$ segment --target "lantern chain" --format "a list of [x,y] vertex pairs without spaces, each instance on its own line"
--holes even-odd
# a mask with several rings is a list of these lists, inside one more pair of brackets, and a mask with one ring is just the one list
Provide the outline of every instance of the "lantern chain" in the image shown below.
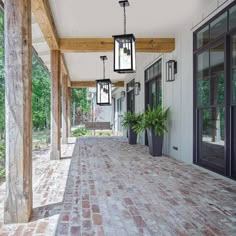
[[123,6],[124,10],[124,34],[126,34],[126,15],[125,2]]
[[105,79],[105,60],[103,58],[103,79]]

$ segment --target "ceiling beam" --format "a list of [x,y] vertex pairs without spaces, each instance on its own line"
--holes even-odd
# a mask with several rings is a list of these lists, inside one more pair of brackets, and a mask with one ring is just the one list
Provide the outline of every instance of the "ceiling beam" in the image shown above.
[[[83,88],[96,87],[96,81],[71,81],[71,88]],[[114,87],[124,87],[124,81],[116,81],[118,82],[113,82],[112,85]]]
[[[111,38],[62,38],[60,39],[59,40],[59,47],[62,53],[87,52],[108,52],[113,50],[113,39]],[[171,52],[175,50],[175,38],[137,38],[136,41],[136,51],[139,52],[149,52],[162,53]]]
[[[32,8],[32,12],[36,21],[38,24],[49,47],[52,50],[59,50],[59,39],[58,37],[56,28],[51,11],[49,3],[49,1],[41,0],[31,0]],[[62,69],[65,74],[69,76],[68,70],[65,61],[64,57],[62,55]],[[37,42],[38,41],[34,42],[37,43]]]
[[32,12],[39,26],[50,49],[59,49],[59,42],[55,25],[53,19],[51,11],[49,4],[49,1],[41,0],[33,0],[31,1],[32,5]]

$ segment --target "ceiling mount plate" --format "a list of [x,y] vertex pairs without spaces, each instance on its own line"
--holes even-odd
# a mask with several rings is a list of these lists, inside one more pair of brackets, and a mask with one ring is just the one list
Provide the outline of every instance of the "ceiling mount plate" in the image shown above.
[[105,60],[107,60],[107,56],[100,56],[100,59],[104,61]]
[[130,6],[129,1],[127,0],[121,0],[123,1],[119,1],[120,6],[122,7],[126,7]]

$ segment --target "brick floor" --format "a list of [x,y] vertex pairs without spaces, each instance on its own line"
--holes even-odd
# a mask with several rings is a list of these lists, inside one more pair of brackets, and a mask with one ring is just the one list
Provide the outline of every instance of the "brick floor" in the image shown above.
[[[59,161],[48,161],[48,153],[45,158],[40,157],[34,160],[34,210],[29,224],[13,225],[2,225],[2,235],[102,235],[114,236],[137,235],[209,235],[236,235],[236,183],[214,174],[210,174],[195,167],[167,157],[151,157],[146,147],[139,145],[132,146],[127,144],[123,138],[82,138],[78,140],[75,146],[72,159],[66,159]],[[2,214],[3,185],[0,189],[0,223]]]

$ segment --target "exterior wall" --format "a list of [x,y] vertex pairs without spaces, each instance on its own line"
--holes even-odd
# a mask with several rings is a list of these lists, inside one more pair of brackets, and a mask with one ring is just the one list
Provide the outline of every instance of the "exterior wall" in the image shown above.
[[97,122],[110,122],[111,125],[113,122],[113,111],[112,113],[113,107],[111,106],[98,106],[96,103],[96,89],[94,88],[89,88],[89,92],[92,94],[91,97],[92,108]]
[[[193,163],[193,32],[203,24],[228,5],[234,1],[232,0],[205,1],[202,1],[203,9],[197,16],[193,16],[193,21],[183,26],[181,30],[174,35],[176,39],[176,49],[174,52],[167,54],[147,54],[141,53],[137,54],[137,69],[136,74],[127,75],[126,84],[135,77],[135,82],[140,82],[141,86],[140,95],[135,97],[135,112],[144,112],[145,108],[144,99],[145,90],[144,77],[144,70],[162,57],[163,63],[162,71],[163,73],[162,81],[163,89],[163,107],[170,107],[170,118],[168,122],[169,132],[165,135],[164,146],[164,154],[165,154],[188,163]],[[173,82],[166,82],[166,62],[171,59],[173,59],[177,61],[178,72],[176,76],[176,80]],[[144,144],[144,135],[141,135],[138,140],[139,143]],[[122,90],[120,89],[113,95],[117,98]],[[172,147],[178,147],[177,151]]]

